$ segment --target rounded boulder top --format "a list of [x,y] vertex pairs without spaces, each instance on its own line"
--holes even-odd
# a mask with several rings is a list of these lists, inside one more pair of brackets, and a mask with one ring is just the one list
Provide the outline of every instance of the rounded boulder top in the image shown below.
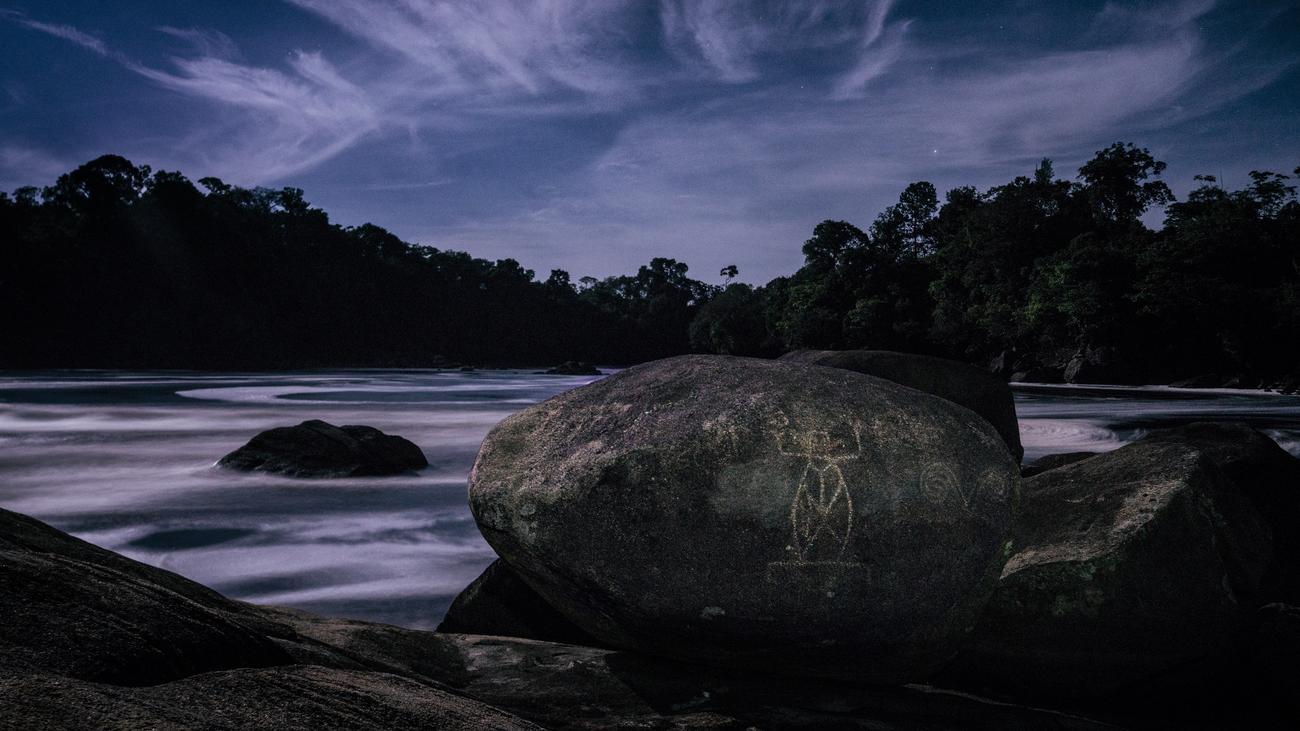
[[970,409],[994,426],[1017,462],[1024,456],[1013,395],[1007,383],[989,372],[966,363],[932,356],[879,350],[853,350],[841,351],[797,350],[780,357],[782,361],[845,369],[889,380],[948,400]]
[[987,600],[1009,552],[1007,538],[1019,485],[1018,471],[997,432],[984,420],[947,400],[847,370],[724,356],[681,356],[638,366],[536,405],[503,420],[485,439],[470,477],[470,504],[483,535],[520,577],[570,620],[605,644],[693,661],[877,682],[905,682],[923,678],[952,656]]

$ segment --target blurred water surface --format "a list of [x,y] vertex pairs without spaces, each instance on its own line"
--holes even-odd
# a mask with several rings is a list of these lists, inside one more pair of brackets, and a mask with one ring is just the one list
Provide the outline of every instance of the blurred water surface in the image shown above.
[[[493,554],[476,530],[466,504],[466,479],[479,443],[495,423],[516,410],[597,378],[540,375],[523,371],[353,370],[292,373],[230,373],[67,371],[0,374],[0,507],[31,515],[93,543],[187,576],[238,599],[419,628],[433,628],[456,593],[492,560]],[[1016,386],[1026,461],[1051,452],[1114,449],[1158,426],[1209,418],[1246,420],[1267,431],[1294,453],[1300,452],[1300,398],[1248,392],[1100,387],[1047,387]],[[366,424],[410,439],[423,449],[431,466],[412,476],[311,481],[215,469],[214,462],[262,430],[312,418],[339,424]]]

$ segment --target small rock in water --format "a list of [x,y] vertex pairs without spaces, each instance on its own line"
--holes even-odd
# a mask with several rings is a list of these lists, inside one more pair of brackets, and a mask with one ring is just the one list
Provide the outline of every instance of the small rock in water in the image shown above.
[[429,464],[418,446],[403,438],[386,434],[372,427],[355,425],[337,427],[320,420],[308,420],[296,426],[270,429],[257,435],[245,445],[225,456],[218,462],[219,466],[245,471],[261,471],[297,477],[349,477],[394,475],[415,471]]
[[532,407],[504,420],[486,438],[471,475],[470,504],[484,536],[517,573],[560,613],[605,644],[698,662],[879,682],[908,682],[928,675],[952,655],[982,608],[1008,555],[1006,542],[1019,474],[996,430],[974,413],[941,398],[846,370],[723,356],[684,356],[638,366]]
[[553,375],[600,375],[600,372],[593,364],[582,361],[567,361],[543,372],[544,374]]

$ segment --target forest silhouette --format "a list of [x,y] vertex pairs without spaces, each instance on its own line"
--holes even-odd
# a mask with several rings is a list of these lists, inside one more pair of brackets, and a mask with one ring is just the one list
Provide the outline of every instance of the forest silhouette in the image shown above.
[[[1188,384],[1294,387],[1300,376],[1300,204],[1288,175],[1256,170],[1242,190],[1228,190],[1211,176],[1197,176],[1198,187],[1178,201],[1160,178],[1166,165],[1132,144],[1117,143],[1098,152],[1071,180],[1059,179],[1046,159],[1031,174],[983,191],[967,186],[948,191],[942,201],[931,183],[914,182],[864,229],[844,221],[823,221],[803,245],[804,266],[758,287],[735,281],[745,262],[722,269],[715,285],[691,277],[686,263],[657,257],[633,274],[575,281],[561,269],[542,279],[512,259],[489,261],[461,252],[408,243],[377,225],[339,226],[295,189],[240,188],[209,177],[197,182],[106,154],[60,177],[53,186],[0,193],[0,368],[83,368],[292,369],[327,367],[535,366],[570,360],[624,365],[691,351],[772,357],[796,348],[878,348],[935,354],[975,362],[1016,380]],[[1152,231],[1141,220],[1155,206],[1164,206],[1163,227]]]

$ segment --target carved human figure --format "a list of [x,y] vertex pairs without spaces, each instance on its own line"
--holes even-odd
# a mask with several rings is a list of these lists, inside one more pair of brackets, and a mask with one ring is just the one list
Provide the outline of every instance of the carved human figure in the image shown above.
[[839,463],[860,457],[861,451],[859,431],[856,427],[853,431],[852,451],[845,450],[824,431],[811,431],[784,438],[781,450],[782,455],[800,458],[805,461],[791,504],[790,518],[792,530],[790,548],[792,561],[803,563],[834,562],[844,561],[851,545],[855,515],[852,496]]

